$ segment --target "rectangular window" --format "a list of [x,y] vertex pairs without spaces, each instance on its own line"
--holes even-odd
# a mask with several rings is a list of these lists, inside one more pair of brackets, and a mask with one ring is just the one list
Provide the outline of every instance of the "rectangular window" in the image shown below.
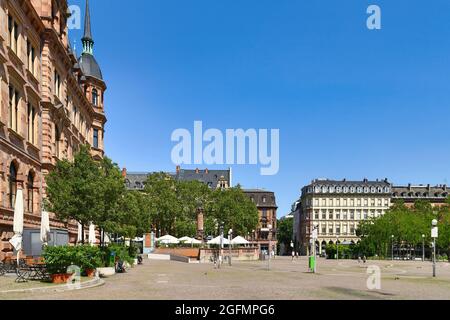
[[314,206],[319,206],[319,199],[314,199]]
[[322,206],[326,207],[326,199],[322,199]]
[[350,213],[350,220],[354,220],[355,219],[354,210],[351,210]]
[[315,219],[318,220],[319,218],[319,212],[317,209],[315,212]]
[[336,220],[340,220],[341,219],[341,215],[340,210],[337,210],[336,213]]
[[340,199],[337,199],[336,202],[336,206],[338,206],[339,208],[340,204]]
[[331,220],[335,219],[333,217],[333,212],[331,209],[329,212],[329,219]]
[[[93,144],[94,148],[98,149],[99,147],[99,133],[98,129],[94,129],[93,132]],[[264,211],[263,209],[263,213],[264,215]]]
[[35,60],[36,56],[35,54],[35,50],[30,41],[27,41],[27,47],[28,65],[28,69],[34,76],[35,74]]
[[10,128],[17,132],[18,132],[18,119],[19,99],[19,95],[17,91],[11,86],[9,88],[9,116],[10,122],[9,124]]
[[364,220],[367,220],[368,218],[368,211],[366,210],[364,210]]
[[33,144],[36,144],[36,110],[29,102],[28,104],[28,141]]
[[349,219],[348,218],[347,210],[344,210],[343,213],[343,219],[345,220]]
[[378,199],[378,206],[380,206],[381,208],[382,204],[382,199]]
[[358,199],[357,202],[357,206],[359,206],[360,208],[361,204],[361,199]]
[[364,199],[364,206],[367,207],[368,207],[368,199]]
[[8,31],[9,31],[8,35],[9,41],[9,45],[13,52],[17,54],[18,54],[18,49],[17,51],[19,38],[18,26],[13,17],[9,15],[8,18]]
[[57,97],[60,98],[60,96],[61,80],[59,75],[56,70],[54,73],[54,92]]

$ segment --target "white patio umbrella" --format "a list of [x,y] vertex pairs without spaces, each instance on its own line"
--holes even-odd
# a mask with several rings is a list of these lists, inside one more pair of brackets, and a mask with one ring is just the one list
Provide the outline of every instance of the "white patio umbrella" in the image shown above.
[[178,239],[180,243],[185,243],[193,245],[196,244],[202,244],[202,242],[196,239],[192,238],[185,236],[187,237],[185,237]]
[[181,243],[186,242],[186,243],[190,243],[193,239],[193,238],[186,236],[181,238],[180,238],[177,240]]
[[231,241],[232,245],[248,245],[250,242],[243,238],[244,237],[238,236],[236,237]]
[[40,239],[45,246],[48,245],[50,229],[49,213],[48,212],[44,210],[43,212],[42,210],[41,220]]
[[17,252],[17,263],[19,266],[19,258],[20,252],[22,248],[23,230],[24,216],[24,206],[23,191],[19,188],[16,195],[14,213],[13,230],[14,234],[13,238],[9,241],[14,248]]
[[[208,245],[220,245],[220,240],[221,242],[220,238],[222,237],[219,236],[207,242]],[[230,243],[230,241],[225,237],[223,237],[223,242],[222,240],[223,245],[229,245]]]
[[107,244],[111,243],[111,240],[108,233],[105,232],[104,235],[104,243]]
[[88,240],[91,245],[94,245],[96,241],[96,234],[95,229],[96,229],[94,224],[91,223],[89,227],[89,235]]
[[159,242],[165,244],[179,244],[180,241],[177,238],[170,235],[166,235],[162,237],[161,237],[156,240],[156,242]]
[[78,229],[77,242],[79,243],[83,241],[84,237],[83,232],[83,228],[81,224],[79,222],[78,224]]

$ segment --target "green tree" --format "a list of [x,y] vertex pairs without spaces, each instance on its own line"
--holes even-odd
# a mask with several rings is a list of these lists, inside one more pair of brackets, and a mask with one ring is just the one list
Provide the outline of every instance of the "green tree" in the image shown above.
[[218,227],[222,224],[226,233],[231,228],[234,235],[239,235],[243,236],[255,229],[258,224],[259,216],[258,211],[256,206],[242,190],[239,186],[237,187],[223,190],[219,189],[214,191],[212,195],[212,200],[208,206],[207,215],[207,227],[214,230],[205,230],[211,234],[218,234]]
[[292,218],[287,218],[278,221],[277,234],[278,245],[284,244],[285,248],[291,248],[291,241],[293,241],[293,227],[294,219]]
[[50,211],[54,212],[60,220],[67,222],[74,220],[80,223],[83,227],[93,222],[97,221],[102,211],[102,201],[99,201],[101,187],[100,170],[98,165],[91,156],[89,147],[83,145],[75,156],[73,162],[66,160],[58,161],[54,170],[46,177],[47,191],[47,200],[46,205]]
[[155,229],[162,232],[159,236],[167,233],[169,234],[175,231],[175,224],[177,216],[180,212],[181,209],[179,203],[179,199],[177,195],[177,183],[171,176],[165,173],[154,173],[149,176],[146,182],[144,192],[148,198],[149,206],[149,213]]
[[[123,213],[120,208],[121,202],[126,193],[125,182],[120,169],[111,159],[105,157],[98,163],[99,167],[99,177],[100,183],[97,191],[99,196],[98,200],[101,206],[101,211],[96,221],[96,225],[101,229],[101,242],[103,246],[104,232],[111,233],[118,230],[116,224],[120,223],[120,217]],[[134,217],[130,214],[130,218]]]

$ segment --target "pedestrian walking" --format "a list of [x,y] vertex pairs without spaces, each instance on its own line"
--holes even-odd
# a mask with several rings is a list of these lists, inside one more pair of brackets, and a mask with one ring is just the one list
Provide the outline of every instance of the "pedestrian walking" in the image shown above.
[[295,251],[292,251],[292,261],[294,261],[295,255]]
[[364,256],[363,259],[364,264],[365,264],[367,260],[366,256]]

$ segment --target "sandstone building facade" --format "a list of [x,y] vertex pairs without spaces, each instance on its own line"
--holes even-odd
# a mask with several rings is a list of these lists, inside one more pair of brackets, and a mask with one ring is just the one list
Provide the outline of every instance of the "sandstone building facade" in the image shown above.
[[[12,236],[12,229],[15,199],[18,189],[23,189],[25,208],[25,230],[34,230],[39,229],[42,206],[46,188],[45,177],[54,167],[58,159],[72,159],[81,144],[90,144],[94,157],[101,158],[104,154],[103,134],[106,121],[104,110],[104,93],[107,88],[93,53],[94,41],[91,32],[91,24],[88,0],[86,4],[85,29],[83,40],[83,52],[79,58],[70,47],[68,35],[67,21],[70,15],[67,0],[0,0],[0,198],[0,259],[12,254],[12,248],[8,241]],[[75,241],[77,236],[77,226],[72,224],[65,226],[51,214],[51,228],[61,230],[68,240]],[[24,248],[30,247],[24,242]]]

